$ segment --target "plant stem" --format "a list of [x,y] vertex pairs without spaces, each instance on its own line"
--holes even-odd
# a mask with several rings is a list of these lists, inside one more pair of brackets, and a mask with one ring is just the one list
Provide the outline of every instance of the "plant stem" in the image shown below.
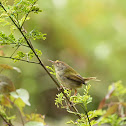
[[[16,45],[18,43],[0,43],[0,45],[4,44],[5,45]],[[22,46],[30,48],[29,47],[29,46],[21,44],[17,46]]]
[[16,100],[15,98],[14,101],[11,101],[6,95],[5,97],[12,105],[16,107],[20,115],[22,123],[23,126],[25,125],[23,118],[23,116],[20,109],[19,108],[14,102]]
[[[88,114],[87,107],[83,108],[85,107],[84,106],[80,104],[80,105],[83,109],[86,115],[88,120],[89,126],[91,126],[90,121]],[[86,108],[86,110],[84,109]]]
[[[21,26],[20,28],[9,14],[8,16],[17,28],[20,32],[24,38],[26,42],[31,49],[38,60],[40,62],[38,64],[42,65],[40,66],[43,67],[46,72],[50,77],[59,89],[63,94],[71,106],[71,107],[77,114],[78,113],[78,110],[77,109],[69,99],[65,93],[64,94],[64,89],[60,89],[60,85],[58,83],[53,77],[47,69],[39,57],[35,51],[35,50],[31,42],[30,42],[22,31]],[[8,13],[7,11],[2,4],[1,2],[0,5],[4,10],[8,15]],[[79,119],[80,118],[82,117],[78,114],[77,115]],[[28,62],[30,61],[20,60],[23,61]],[[9,57],[12,59],[14,58]]]
[[0,113],[0,116],[3,120],[8,126],[14,126],[10,121],[8,122]]
[[25,60],[16,58],[10,57],[0,56],[0,58],[7,58],[15,60],[17,60],[30,63],[39,64],[40,64],[40,63],[32,61]]

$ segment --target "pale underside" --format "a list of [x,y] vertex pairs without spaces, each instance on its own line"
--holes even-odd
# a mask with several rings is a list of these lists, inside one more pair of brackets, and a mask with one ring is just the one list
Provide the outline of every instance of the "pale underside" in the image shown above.
[[[56,74],[56,76],[61,85],[67,88],[72,89],[81,88],[83,83],[84,82],[80,79],[76,80],[76,81],[71,77],[63,76],[59,76],[59,74]],[[79,76],[79,75],[78,74],[78,76]]]

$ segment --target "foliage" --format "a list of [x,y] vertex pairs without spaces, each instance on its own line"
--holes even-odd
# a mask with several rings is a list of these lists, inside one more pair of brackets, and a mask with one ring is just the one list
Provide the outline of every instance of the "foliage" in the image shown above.
[[[5,26],[9,26],[10,30],[10,34],[8,35],[1,31],[0,32],[0,43],[2,46],[9,45],[13,45],[14,50],[12,54],[9,58],[13,59],[15,62],[20,60],[23,59],[25,61],[29,62],[36,54],[39,58],[42,54],[41,50],[35,49],[30,49],[28,45],[26,44],[31,43],[30,39],[36,40],[37,39],[41,39],[45,40],[46,39],[45,35],[47,34],[43,34],[37,30],[34,29],[29,32],[27,32],[24,28],[24,24],[28,19],[29,21],[30,17],[28,17],[30,13],[34,13],[39,14],[37,13],[42,12],[39,8],[37,4],[36,5],[37,0],[15,0],[12,6],[8,5],[6,0],[3,0],[0,4],[0,25],[1,27]],[[30,102],[29,101],[29,94],[27,90],[20,88],[22,89],[17,89],[13,88],[12,90],[12,85],[14,86],[13,82],[8,77],[1,75],[0,78],[0,94],[1,92],[0,99],[0,116],[7,125],[12,126],[13,126],[12,121],[13,120],[17,121],[16,120],[17,115],[11,116],[7,116],[12,114],[6,111],[6,109],[10,109],[12,110],[17,109],[19,115],[21,119],[24,126],[42,126],[46,125],[44,121],[44,116],[40,114],[33,113],[31,114],[26,114],[23,109],[27,106],[31,106]],[[21,72],[19,68],[10,66],[5,64],[0,64],[1,69],[3,70],[15,70],[20,73]],[[25,47],[29,49],[29,52],[17,51],[21,46]],[[21,32],[22,36],[16,37],[15,36],[15,31],[16,33],[18,29]],[[3,51],[0,55],[3,56],[4,52]]]
[[[77,96],[68,95],[72,103],[74,103],[74,105],[81,105],[84,111],[84,113],[78,113],[81,115],[81,119],[77,119],[76,121],[71,120],[68,122],[66,123],[71,124],[73,124],[79,126],[85,126],[89,125],[89,121],[90,119],[90,125],[98,124],[99,125],[107,123],[112,125],[113,126],[120,126],[126,124],[126,117],[124,109],[126,107],[126,103],[124,102],[126,90],[122,84],[121,81],[119,81],[109,86],[109,90],[106,98],[108,99],[111,97],[117,97],[119,101],[120,102],[116,102],[110,101],[110,103],[109,104],[105,104],[105,101],[107,101],[103,99],[100,104],[100,108],[98,110],[88,111],[87,112],[87,108],[88,104],[92,102],[92,98],[88,93],[91,86],[90,85],[90,84],[86,86],[86,87],[84,90],[84,95],[80,95],[78,92]],[[62,93],[59,93],[56,98],[55,103],[57,106],[57,107],[61,106],[61,108],[66,108],[68,112],[76,115],[77,113],[74,112],[69,109],[69,105],[68,105],[66,100]],[[67,90],[65,90],[65,93],[70,94],[71,94],[71,91]],[[103,109],[103,106],[107,106],[105,105],[109,106],[107,108]],[[66,104],[63,105],[64,100]],[[114,85],[114,89],[113,91],[113,87]],[[88,119],[89,116],[89,120]]]
[[55,70],[53,64],[52,67],[46,66],[46,68],[50,70],[50,74],[54,75],[55,77],[56,75]]
[[[0,23],[2,27],[8,25],[10,26],[10,32],[12,32],[8,35],[7,36],[4,32],[0,31],[0,39],[1,45],[8,45],[12,44],[14,45],[13,48],[16,48],[13,54],[14,56],[14,54],[20,46],[23,46],[28,47],[27,45],[26,38],[25,40],[24,35],[27,39],[28,40],[32,38],[34,40],[38,39],[42,39],[44,40],[46,39],[46,35],[45,33],[43,34],[37,30],[34,29],[29,32],[26,31],[23,26],[26,21],[29,20],[28,14],[33,13],[33,12],[39,14],[37,13],[42,12],[39,8],[37,4],[36,5],[37,0],[25,0],[19,1],[21,0],[16,0],[13,5],[14,6],[7,5],[7,1],[5,0],[6,1],[2,1],[0,9],[0,22],[3,22],[1,23]],[[16,55],[13,57],[15,58],[14,61],[18,61],[20,59],[24,59],[24,58],[29,60],[33,58],[34,54],[32,50],[29,49],[29,52],[27,53],[20,51],[18,51]],[[17,30],[23,31],[22,32],[24,36],[22,36],[18,38],[15,37],[14,32],[18,31]],[[36,53],[39,57],[43,54],[42,53],[40,50],[36,49],[35,48]],[[11,23],[9,19],[9,17],[12,21]],[[6,12],[5,10],[6,8]]]
[[[125,109],[126,105],[125,96],[126,92],[126,88],[123,86],[121,81],[117,81],[119,82],[113,83],[113,84],[109,86],[107,95],[106,96],[101,102],[99,106],[99,109],[103,109],[102,108],[107,106],[106,111],[106,113],[101,117],[99,121],[99,125],[101,125],[103,123],[108,123],[115,126],[120,126],[126,124],[126,117],[125,112],[126,114]],[[118,99],[116,101],[110,100],[114,97]],[[110,99],[109,103],[106,104],[106,102],[105,104],[106,100],[109,100]]]
[[[39,125],[44,126],[45,124],[44,120],[44,116],[40,114],[33,113],[29,114],[27,114],[24,112],[24,108],[27,106],[31,106],[31,105],[29,101],[29,94],[27,90],[23,89],[17,89],[14,91],[12,91],[9,89],[6,88],[12,88],[12,84],[10,79],[8,77],[1,75],[0,76],[0,90],[1,94],[0,95],[0,116],[5,122],[7,124],[11,126],[13,126],[11,122],[12,120],[16,120],[16,117],[18,116],[14,115],[12,117],[12,113],[9,112],[8,114],[7,109],[15,110],[15,106],[17,110],[18,110],[19,114],[21,117],[23,121],[23,123],[26,122],[25,124],[26,126],[30,126]],[[7,70],[7,67],[10,69],[12,67],[8,66],[6,67],[5,66],[7,65],[1,65],[4,66]],[[3,85],[6,83],[7,86],[8,84],[8,87]],[[3,91],[1,92],[1,90],[3,90]],[[8,90],[8,92],[5,91]],[[3,89],[5,89],[4,91]]]
[[[84,94],[82,95],[81,96],[78,92],[77,96],[75,96],[71,95],[71,91],[67,89],[66,88],[64,92],[67,94],[67,95],[72,103],[75,105],[80,105],[82,108],[84,112],[85,113],[80,113],[79,112],[77,113],[73,111],[70,109],[70,105],[67,102],[67,101],[62,93],[58,94],[55,100],[55,105],[56,103],[57,107],[61,106],[61,108],[66,108],[67,111],[72,114],[76,114],[75,115],[79,113],[80,117],[81,115],[81,119],[77,119],[76,121],[71,120],[68,122],[66,123],[71,124],[73,124],[79,126],[84,126],[97,124],[97,120],[96,122],[93,118],[97,117],[103,114],[102,110],[100,110],[88,111],[87,107],[89,103],[93,102],[92,101],[92,97],[88,94],[89,92],[89,90],[91,86],[89,83],[89,86],[88,84],[84,90]],[[89,124],[89,120],[91,120],[90,122]]]

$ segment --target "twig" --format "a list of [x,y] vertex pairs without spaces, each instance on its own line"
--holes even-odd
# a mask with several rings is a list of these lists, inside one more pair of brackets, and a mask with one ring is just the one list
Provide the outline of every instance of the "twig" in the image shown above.
[[0,113],[0,116],[3,120],[8,126],[14,126],[10,121],[8,122]]
[[30,63],[39,64],[40,64],[40,63],[32,61],[25,60],[16,58],[10,57],[0,56],[2,58],[7,58],[15,60],[17,60]]
[[[0,43],[0,45],[5,44],[3,45],[8,45],[13,44],[11,45],[15,44],[16,45],[18,43]],[[21,44],[18,45],[21,46],[28,47],[29,49],[29,46]]]
[[16,51],[17,51],[20,46],[18,45],[17,47],[11,55],[10,57],[12,57]]
[[32,5],[29,11],[25,16],[24,22],[23,20],[21,27],[20,25],[20,29],[21,28],[23,27],[24,23],[26,20],[26,19],[31,11],[32,7],[35,5],[38,0],[36,0]]
[[[20,115],[22,123],[23,126],[25,125],[23,118],[23,116],[19,108],[15,103],[14,105],[14,102],[9,99],[9,98],[5,96],[5,97],[10,103],[16,107]],[[16,100],[15,98],[14,101]]]
[[[30,43],[23,32],[22,33],[21,27],[18,27],[18,26],[11,16],[9,14],[8,16],[17,28],[20,32],[24,38],[26,42],[31,49],[38,60],[40,62],[37,64],[40,64],[42,68],[43,66],[44,69],[53,81],[59,89],[63,94],[69,103],[70,103],[71,107],[76,113],[78,113],[78,110],[77,109],[69,99],[66,94],[65,94],[63,89],[60,89],[60,85],[59,84],[53,77],[47,69],[37,54],[31,42]],[[8,13],[7,11],[2,4],[1,5],[1,6],[8,15]],[[79,119],[80,118],[82,117],[78,114],[77,115]],[[26,61],[24,62],[28,62],[30,61]]]
[[88,111],[86,110],[85,109],[83,105],[79,104],[83,109],[86,115],[88,120],[89,126],[91,126],[89,116],[88,115]]

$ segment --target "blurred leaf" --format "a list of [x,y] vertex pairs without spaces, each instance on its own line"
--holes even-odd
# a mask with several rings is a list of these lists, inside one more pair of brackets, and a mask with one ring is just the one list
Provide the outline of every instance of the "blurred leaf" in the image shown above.
[[17,98],[21,98],[24,103],[29,106],[30,106],[29,99],[29,94],[27,90],[23,89],[18,89],[14,92],[9,93],[12,95],[10,96],[12,96],[17,99]]
[[119,104],[115,104],[110,107],[108,109],[105,115],[103,116],[105,117],[109,117],[107,116],[111,115],[117,111],[118,105]]
[[[6,120],[8,122],[10,122],[11,120],[17,118],[14,116],[10,116],[10,117],[6,114],[6,110],[4,106],[0,105],[0,115],[2,115],[5,121]],[[10,123],[8,123],[8,124],[9,124]]]
[[[12,108],[10,101],[8,100],[9,98],[9,96],[5,95],[7,96],[1,95],[0,98],[0,104],[7,107]],[[7,100],[7,98],[8,98],[8,99]]]
[[26,116],[27,121],[31,121],[42,122],[44,124],[45,124],[44,120],[45,118],[46,117],[40,114],[31,113],[31,114],[28,115],[27,113]]
[[1,67],[4,69],[8,69],[12,70],[13,68],[14,67],[4,64],[0,64],[0,68]]
[[98,109],[102,109],[104,107],[106,100],[110,98],[112,95],[115,89],[114,83],[111,88],[105,97],[106,98],[102,98],[104,99],[100,102]]
[[112,86],[108,93],[107,94],[105,98],[105,99],[109,99],[112,95],[115,90],[115,87],[113,83]]
[[0,56],[4,56],[4,54],[3,50],[0,50]]
[[126,106],[126,102],[121,102],[120,104],[124,106],[125,108]]
[[23,126],[44,126],[44,124],[40,122],[32,121],[28,122]]
[[15,67],[13,67],[13,69],[20,73],[21,73],[21,70],[19,68]]
[[6,64],[0,64],[0,67],[4,69],[15,70],[20,73],[21,73],[21,70],[19,68],[10,66]]
[[100,103],[98,107],[98,109],[102,109],[105,104],[106,99],[104,98]]
[[0,93],[8,93],[14,91],[15,91],[15,87],[12,82],[9,78],[5,76],[0,74]]
[[10,99],[18,108],[19,108],[22,113],[23,113],[23,109],[25,106],[25,104],[21,98],[14,98],[11,94]]

